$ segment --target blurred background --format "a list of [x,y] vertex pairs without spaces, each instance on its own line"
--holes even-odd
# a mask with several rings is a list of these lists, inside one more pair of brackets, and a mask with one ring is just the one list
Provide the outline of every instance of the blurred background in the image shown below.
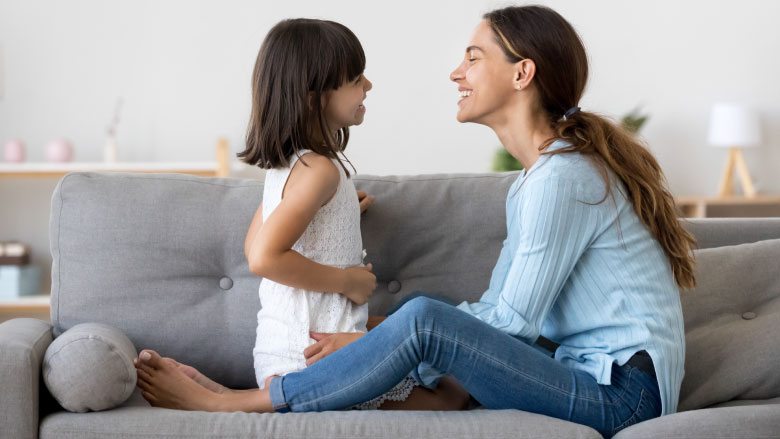
[[[250,106],[250,79],[257,52],[266,32],[279,20],[296,16],[336,20],[348,26],[362,42],[367,56],[366,75],[375,85],[368,95],[366,122],[352,129],[347,155],[361,174],[405,174],[491,171],[498,140],[489,128],[456,122],[457,86],[447,78],[460,61],[469,36],[485,11],[518,3],[475,0],[370,2],[297,0],[277,1],[226,0],[220,1],[0,0],[0,148],[13,140],[23,141],[26,163],[46,162],[46,147],[55,139],[66,139],[72,147],[72,162],[102,162],[110,128],[121,162],[212,162],[218,137],[226,138],[231,158],[242,149]],[[713,148],[708,135],[714,106],[725,101],[748,107],[756,114],[760,138],[756,148],[744,149],[743,156],[757,194],[780,204],[773,194],[780,194],[780,59],[779,1],[551,0],[536,2],[556,9],[576,27],[590,55],[590,80],[581,108],[619,119],[638,107],[647,119],[639,132],[661,163],[674,196],[702,199],[717,196],[729,148]],[[20,241],[30,246],[33,262],[42,270],[40,290],[48,292],[50,261],[48,237],[49,201],[58,178],[0,178],[0,241]],[[231,176],[262,179],[262,173],[231,163]]]

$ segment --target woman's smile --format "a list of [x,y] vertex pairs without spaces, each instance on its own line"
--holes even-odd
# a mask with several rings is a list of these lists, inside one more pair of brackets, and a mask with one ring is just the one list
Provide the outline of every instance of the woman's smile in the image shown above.
[[460,87],[459,90],[459,96],[458,105],[468,98],[473,94],[473,90],[471,90]]

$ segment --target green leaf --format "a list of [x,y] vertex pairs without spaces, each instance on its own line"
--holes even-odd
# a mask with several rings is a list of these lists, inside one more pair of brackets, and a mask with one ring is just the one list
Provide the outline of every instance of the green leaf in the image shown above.
[[493,159],[493,171],[498,172],[515,171],[522,170],[523,166],[505,149],[502,147],[495,152]]

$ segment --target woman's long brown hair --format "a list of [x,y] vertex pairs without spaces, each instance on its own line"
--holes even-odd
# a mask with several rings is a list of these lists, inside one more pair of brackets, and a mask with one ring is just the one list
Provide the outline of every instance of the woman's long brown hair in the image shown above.
[[658,162],[637,137],[603,117],[591,112],[579,111],[564,119],[563,115],[570,109],[577,106],[584,92],[588,75],[588,60],[584,46],[574,28],[558,13],[544,6],[524,6],[498,9],[484,15],[495,34],[495,39],[511,63],[532,59],[537,67],[533,81],[538,91],[539,103],[556,135],[539,147],[542,152],[555,140],[563,140],[572,146],[542,154],[580,153],[595,159],[607,189],[603,201],[612,194],[607,167],[620,179],[637,215],[661,245],[670,262],[675,279],[679,287],[686,289],[695,287],[693,250],[697,241],[680,223],[675,205]]
[[[348,176],[349,172],[337,154],[346,150],[349,135],[348,127],[339,128],[334,136],[332,130],[327,124],[320,103],[325,92],[337,89],[348,81],[353,81],[364,72],[366,60],[362,46],[354,34],[344,25],[332,21],[300,18],[284,20],[278,23],[269,31],[262,44],[257,57],[252,77],[252,108],[246,138],[246,149],[236,155],[246,163],[266,169],[289,166],[289,159],[304,149],[338,160]],[[312,140],[318,137],[324,140],[324,145]]]

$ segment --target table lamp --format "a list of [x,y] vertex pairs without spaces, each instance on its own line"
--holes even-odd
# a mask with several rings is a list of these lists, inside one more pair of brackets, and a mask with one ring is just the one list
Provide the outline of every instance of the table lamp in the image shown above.
[[734,185],[733,176],[735,169],[739,172],[744,195],[749,198],[754,198],[756,194],[749,172],[742,155],[741,148],[756,146],[761,143],[761,132],[758,114],[747,106],[736,104],[718,103],[713,106],[710,119],[708,140],[711,145],[718,147],[729,147],[729,154],[724,173],[720,183],[719,196],[725,197],[734,195]]

